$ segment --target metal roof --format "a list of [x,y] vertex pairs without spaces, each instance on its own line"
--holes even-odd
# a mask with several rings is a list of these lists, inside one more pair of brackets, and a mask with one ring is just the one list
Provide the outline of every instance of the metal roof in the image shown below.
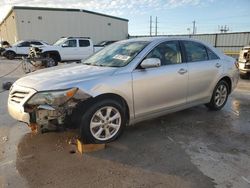
[[95,12],[82,9],[65,8],[57,8],[41,7],[36,7],[20,6],[13,6],[9,12],[5,17],[0,24],[1,26],[2,24],[9,16],[13,11],[14,10],[32,10],[49,11],[59,11],[76,12],[81,12],[97,15],[111,18],[119,20],[128,22],[130,20],[122,18],[113,16],[100,13]]

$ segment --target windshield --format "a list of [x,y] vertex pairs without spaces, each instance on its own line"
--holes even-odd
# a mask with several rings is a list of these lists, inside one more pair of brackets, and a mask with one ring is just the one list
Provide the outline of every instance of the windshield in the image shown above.
[[12,46],[16,46],[21,43],[25,41],[22,40],[20,41],[19,41],[13,44]]
[[81,62],[84,64],[96,66],[118,67],[121,67],[126,65],[131,62],[136,55],[142,50],[144,49],[149,42],[143,41],[134,41],[132,42],[120,43],[110,44],[112,45],[106,47],[95,54],[88,59]]
[[106,43],[106,41],[103,41],[97,44],[98,45],[105,45]]
[[57,46],[62,44],[68,39],[66,38],[62,38],[60,39],[56,42],[52,45],[57,45]]

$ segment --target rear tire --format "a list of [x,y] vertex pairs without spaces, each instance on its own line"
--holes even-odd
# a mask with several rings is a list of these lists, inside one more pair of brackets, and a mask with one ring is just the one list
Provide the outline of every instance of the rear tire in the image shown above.
[[122,105],[118,102],[114,100],[109,99],[105,99],[101,101],[98,101],[92,105],[86,110],[82,116],[81,120],[80,129],[80,138],[82,142],[87,143],[102,143],[100,144],[107,143],[113,141],[118,138],[121,134],[126,123],[125,112],[125,111]]
[[212,97],[209,103],[206,104],[207,107],[211,110],[217,111],[223,108],[227,101],[229,93],[229,87],[227,82],[223,80],[220,80],[216,86],[215,86]]

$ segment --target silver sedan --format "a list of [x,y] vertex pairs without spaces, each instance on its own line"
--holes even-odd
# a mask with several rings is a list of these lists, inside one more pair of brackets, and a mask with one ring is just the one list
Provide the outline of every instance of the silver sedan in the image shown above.
[[79,128],[79,135],[83,142],[104,143],[112,141],[120,135],[125,125],[164,115],[197,105],[204,104],[211,110],[220,110],[225,104],[229,95],[237,85],[239,74],[235,60],[225,55],[211,46],[198,41],[184,38],[139,38],[117,42],[105,48],[79,64],[55,67],[30,74],[16,81],[13,85],[10,92],[8,102],[9,113],[17,120],[38,126],[41,130],[68,125]]

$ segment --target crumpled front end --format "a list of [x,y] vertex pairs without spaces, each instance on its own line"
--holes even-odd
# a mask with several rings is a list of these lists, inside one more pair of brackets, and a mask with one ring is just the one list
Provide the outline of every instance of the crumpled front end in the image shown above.
[[11,116],[19,121],[27,123],[29,125],[34,124],[38,125],[38,128],[45,129],[54,129],[54,128],[64,124],[67,116],[71,115],[73,110],[80,102],[85,100],[91,96],[86,94],[77,88],[73,88],[62,90],[37,92],[35,89],[27,88],[14,84],[10,91],[8,102],[8,109]]
[[29,113],[25,112],[24,108],[24,104],[33,94],[37,92],[36,90],[29,88],[24,87],[14,84],[13,85],[10,89],[10,91],[8,101],[8,110],[10,115],[15,119],[19,121],[24,122],[28,124],[30,124],[30,117]]

